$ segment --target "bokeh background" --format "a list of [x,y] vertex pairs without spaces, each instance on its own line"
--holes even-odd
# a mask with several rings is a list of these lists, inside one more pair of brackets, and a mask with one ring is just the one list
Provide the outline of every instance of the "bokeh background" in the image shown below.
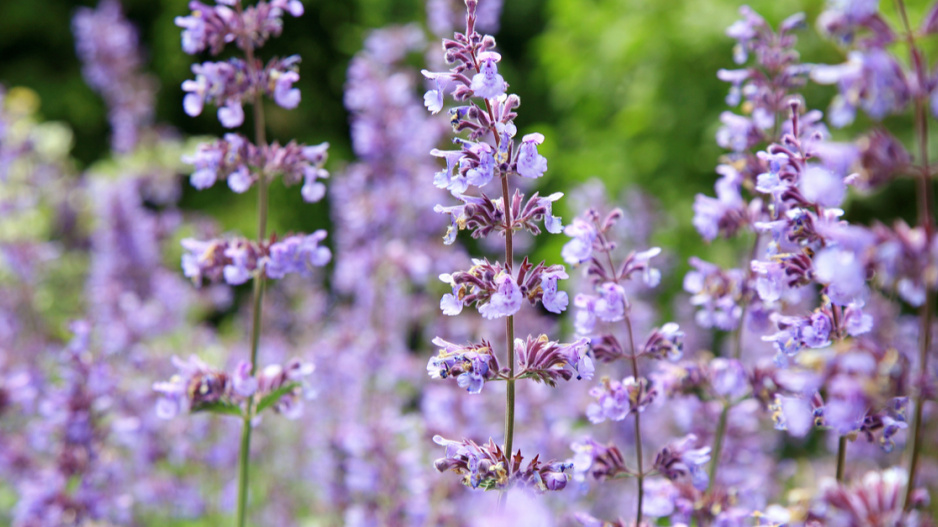
[[[732,42],[723,32],[738,16],[738,0],[506,0],[497,37],[503,60],[499,70],[523,102],[517,122],[521,134],[538,130],[548,138],[541,149],[551,165],[538,187],[570,193],[590,179],[602,180],[609,201],[617,204],[625,191],[642,190],[638,203],[655,209],[654,224],[641,226],[643,240],[664,247],[670,264],[657,302],[667,316],[679,291],[690,254],[730,266],[748,240],[703,242],[691,225],[693,197],[698,193],[712,193],[715,167],[724,151],[714,141],[728,86],[715,78],[718,68],[732,68]],[[299,86],[304,96],[298,109],[289,112],[268,104],[268,137],[309,143],[330,142],[329,169],[335,179],[355,160],[349,135],[349,116],[342,101],[348,67],[371,30],[389,25],[425,21],[425,4],[414,0],[305,1],[305,16],[285,19],[283,35],[267,44],[265,55],[299,54],[302,58]],[[0,4],[0,86],[28,88],[35,95],[36,120],[60,123],[74,138],[59,153],[67,175],[77,178],[88,169],[108,170],[110,147],[106,105],[83,80],[70,23],[76,9],[96,3],[48,0],[3,0]],[[186,0],[121,0],[126,17],[139,28],[146,70],[159,80],[155,121],[183,138],[225,133],[209,111],[194,120],[183,113],[181,83],[190,77],[191,57],[183,54],[174,17],[187,14]],[[163,163],[179,173],[180,211],[212,218],[220,231],[253,232],[254,194],[234,195],[223,184],[199,193],[186,184],[184,167],[173,157],[192,145],[163,153]],[[273,185],[270,228],[279,232],[330,229],[335,209],[344,205],[328,199],[313,206],[303,204],[297,191]],[[837,63],[844,59],[835,47],[818,36],[812,25],[824,3],[810,0],[762,0],[749,3],[773,25],[796,11],[805,11],[810,26],[798,34],[804,62]],[[900,182],[873,196],[853,196],[848,207],[850,220],[905,218],[914,223],[911,186]],[[54,301],[43,304],[52,315],[49,325],[61,339],[67,338],[66,322],[87,306],[81,285],[68,286],[84,272],[87,262],[79,260],[56,275]],[[179,525],[211,525],[230,510],[224,489],[227,474],[235,468],[219,462],[213,488],[200,487],[202,494],[222,496],[196,514],[181,511]],[[201,313],[202,321],[225,336],[238,337],[239,301],[248,299],[247,290],[237,290],[233,307]],[[533,257],[557,262],[564,237],[558,236],[532,247]],[[825,105],[834,92],[833,88],[810,85],[805,93],[809,106]],[[898,137],[906,139],[911,135],[911,119],[896,116],[885,123]],[[11,489],[0,483],[0,524],[16,499]],[[216,357],[226,355],[195,337],[192,342],[178,336],[166,348],[190,346],[215,349]],[[403,390],[402,405],[420,406],[422,398],[416,390]],[[405,334],[403,338],[424,340],[414,348],[430,353],[427,334]],[[909,1],[911,18],[919,19],[927,2]],[[311,316],[326,310],[317,300],[302,306]],[[567,219],[580,212],[561,202],[559,214]],[[297,304],[289,296],[275,297],[284,311]],[[224,437],[224,432],[204,426],[202,438]],[[282,510],[294,512],[303,499],[300,493]],[[418,378],[428,355],[413,357]],[[178,261],[179,248],[164,255],[166,262]],[[329,443],[320,447],[351,451],[356,448]],[[317,501],[307,503],[311,518],[317,518]],[[408,58],[416,69],[422,68],[422,55]],[[260,499],[280,491],[272,482]],[[870,124],[861,116],[853,127],[861,130]],[[307,525],[330,525],[330,519],[310,520]],[[332,286],[327,273],[321,286],[328,292]],[[165,525],[163,516],[156,513],[153,525]],[[420,176],[429,187],[433,172]],[[420,437],[416,446],[426,449],[426,437]],[[836,132],[852,138],[852,128]]]

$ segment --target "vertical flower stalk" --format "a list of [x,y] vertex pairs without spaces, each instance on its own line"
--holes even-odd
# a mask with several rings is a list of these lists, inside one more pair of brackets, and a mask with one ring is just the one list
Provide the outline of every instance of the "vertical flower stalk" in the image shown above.
[[[904,1],[896,0],[895,3],[902,22],[916,81],[913,95],[914,105],[915,132],[921,165],[915,177],[917,193],[919,225],[925,234],[925,255],[932,255],[931,247],[934,242],[934,218],[931,174],[928,147],[928,122],[927,109],[929,102],[929,94],[924,88],[929,85],[928,62],[917,42],[915,33],[910,25]],[[912,442],[905,501],[903,507],[905,511],[909,511],[912,505],[923,435],[923,408],[926,401],[925,392],[925,380],[928,373],[928,356],[931,346],[931,335],[934,304],[936,298],[934,288],[928,286],[924,303],[919,307],[920,315],[919,356],[918,365],[920,376],[915,402],[915,412],[912,425]],[[926,32],[935,32],[934,21],[938,6],[934,6],[926,22]]]
[[[660,271],[651,265],[651,260],[662,252],[658,247],[639,252],[632,251],[618,265],[612,256],[618,245],[609,238],[613,228],[624,213],[616,208],[603,218],[597,210],[589,209],[564,230],[572,239],[564,247],[562,253],[566,262],[575,265],[586,264],[586,273],[590,280],[590,292],[576,295],[575,305],[579,310],[576,319],[576,333],[592,337],[592,348],[601,362],[627,360],[632,375],[619,382],[603,377],[601,385],[589,392],[598,400],[587,409],[587,417],[595,424],[606,420],[619,421],[634,413],[635,470],[623,467],[618,471],[636,478],[636,500],[635,525],[641,525],[645,514],[646,479],[652,471],[646,470],[641,415],[645,408],[655,400],[658,392],[652,382],[641,374],[639,358],[677,360],[682,356],[684,334],[676,323],[668,323],[653,330],[642,347],[636,346],[632,320],[632,306],[626,290],[627,282],[638,276],[646,287],[656,287],[660,281]],[[689,436],[680,442],[680,447],[669,445],[659,452],[653,469],[671,479],[691,473],[695,488],[706,483],[707,475],[698,467],[709,459],[710,447],[696,449],[686,460],[682,456],[688,446],[696,441],[696,436]],[[613,328],[601,324],[610,324],[624,321],[627,349],[623,347]],[[577,472],[582,472],[597,459],[594,452],[587,456],[580,455]],[[574,449],[585,453],[595,450],[575,443]]]
[[303,5],[297,0],[272,0],[245,7],[240,0],[220,0],[212,7],[194,0],[190,4],[192,15],[175,19],[181,28],[183,49],[192,55],[208,49],[215,56],[232,42],[245,56],[221,62],[207,62],[191,67],[196,79],[183,82],[185,111],[191,116],[199,115],[207,102],[218,106],[218,119],[225,128],[236,128],[244,123],[243,103],[253,105],[254,142],[234,132],[213,143],[200,145],[195,155],[187,159],[196,169],[191,178],[192,185],[203,190],[223,177],[234,192],[242,193],[257,184],[257,238],[204,241],[184,240],[183,270],[197,284],[206,278],[238,285],[253,280],[253,309],[249,361],[241,361],[233,374],[216,371],[194,358],[187,363],[178,363],[185,379],[157,384],[156,389],[167,396],[163,403],[170,416],[180,407],[238,415],[244,422],[240,446],[236,525],[243,527],[247,522],[251,433],[260,412],[271,406],[294,417],[304,391],[302,379],[312,371],[312,366],[296,361],[282,366],[270,366],[258,372],[262,308],[266,280],[281,278],[289,273],[310,274],[312,267],[326,265],[332,254],[318,244],[326,237],[323,230],[310,235],[294,235],[279,239],[267,235],[268,187],[271,178],[279,174],[287,185],[303,181],[302,197],[309,202],[321,200],[325,190],[319,179],[329,176],[323,168],[328,145],[306,146],[291,142],[283,146],[267,142],[263,104],[264,95],[271,96],[278,105],[289,110],[299,105],[301,96],[297,87],[299,57],[273,58],[264,65],[254,54],[269,38],[280,34],[284,12],[296,17],[303,15]]
[[[563,195],[558,193],[543,197],[536,193],[526,199],[519,189],[511,190],[510,177],[537,179],[547,171],[547,160],[537,150],[545,138],[541,133],[527,134],[516,144],[515,110],[520,104],[520,97],[506,92],[508,85],[497,71],[501,55],[495,51],[495,39],[476,30],[478,1],[466,0],[466,31],[443,41],[444,60],[454,66],[447,72],[422,72],[434,86],[424,97],[425,106],[434,114],[442,110],[446,93],[461,105],[449,110],[454,132],[467,134],[453,140],[461,149],[448,151],[432,150],[430,154],[444,159],[447,167],[436,173],[433,183],[463,203],[455,206],[436,205],[435,210],[452,218],[444,242],[451,245],[460,230],[471,230],[475,239],[496,232],[505,236],[505,261],[501,263],[476,258],[472,269],[439,276],[453,291],[443,296],[440,306],[445,315],[457,316],[466,305],[475,305],[484,319],[505,319],[507,365],[501,367],[494,347],[488,342],[461,345],[438,339],[433,340],[440,350],[426,368],[432,378],[455,377],[459,385],[471,393],[480,393],[486,381],[506,381],[505,435],[501,448],[492,440],[482,446],[471,440],[453,441],[437,436],[434,441],[445,447],[445,457],[435,463],[439,471],[452,470],[464,475],[464,483],[472,487],[504,491],[498,501],[504,507],[507,489],[517,485],[532,487],[537,491],[560,490],[567,484],[567,463],[541,463],[536,456],[522,469],[523,458],[514,446],[516,380],[528,378],[554,386],[558,380],[592,377],[592,366],[584,339],[566,345],[553,342],[545,335],[515,338],[514,317],[526,299],[533,306],[539,302],[549,311],[560,314],[568,305],[568,296],[557,288],[557,281],[568,277],[562,265],[533,264],[526,257],[516,267],[512,233],[518,229],[540,234],[539,221],[550,234],[562,232],[561,219],[552,215],[552,204]],[[484,187],[499,178],[501,199],[487,197]]]

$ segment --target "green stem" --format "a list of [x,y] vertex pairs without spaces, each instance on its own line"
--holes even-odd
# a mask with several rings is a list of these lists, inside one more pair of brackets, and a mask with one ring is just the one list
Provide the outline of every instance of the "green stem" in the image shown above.
[[[640,412],[635,410],[634,429],[636,448],[637,478],[637,501],[636,526],[641,527],[644,492],[644,479],[646,475],[643,468],[643,458],[642,439],[640,419]],[[629,313],[630,307],[624,296],[622,302],[625,315],[624,319],[628,334],[630,349],[630,360],[634,381],[639,382],[639,373],[637,361],[637,355]],[[610,246],[602,233],[599,238],[605,250],[610,272],[615,283],[619,285],[620,277],[611,255]]]
[[[249,481],[250,447],[253,412],[253,401],[249,399],[243,425],[239,457],[239,473],[236,527],[246,527]],[[253,282],[253,316],[251,334],[251,376],[256,373],[262,321],[262,308],[265,285],[265,270],[261,267],[256,270]],[[261,169],[257,184],[258,193],[257,212],[257,239],[259,243],[265,243],[268,209],[267,175]],[[266,148],[265,121],[261,93],[256,93],[253,101],[255,140],[258,147]],[[246,46],[246,54],[249,72],[253,74],[255,63],[252,46]]]
[[727,428],[728,414],[731,406],[728,402],[724,402],[715,433],[714,446],[711,455],[711,462],[709,472],[709,489],[714,489],[725,436]]
[[[509,371],[507,382],[506,397],[505,429],[504,452],[510,465],[512,456],[515,415],[515,364],[514,341],[514,317],[509,315],[506,319],[506,343]],[[502,191],[506,226],[505,235],[506,239],[505,248],[505,267],[508,273],[513,275],[512,264],[513,260],[512,219],[508,173],[502,176]],[[499,497],[498,503],[499,509],[503,508],[507,499],[507,492],[502,492]]]
[[[925,232],[926,240],[926,254],[930,255],[934,226],[933,202],[928,150],[927,95],[918,94],[915,98],[915,128],[921,166],[921,170],[916,179],[919,222]],[[915,397],[915,413],[912,426],[912,443],[911,456],[904,508],[907,512],[912,507],[911,499],[915,486],[923,434],[923,407],[925,403],[924,391],[921,385]],[[926,278],[926,302],[920,307],[919,370],[923,376],[927,373],[928,352],[931,346],[931,330],[935,297],[932,286]],[[927,61],[916,43],[903,0],[896,0],[896,6],[904,26],[906,39],[910,49],[911,61],[919,82],[919,86],[925,86],[927,81]]]
[[[635,414],[634,425],[637,465],[637,500],[636,527],[641,527],[644,490],[643,482],[645,476],[643,466],[642,436],[641,431],[640,417],[641,413],[636,409]],[[629,340],[631,352],[631,364],[633,376],[636,382],[639,382],[639,376],[636,353],[631,322],[630,317],[626,314],[625,319]]]
[[846,461],[847,437],[845,436],[840,436],[838,443],[838,452],[837,459],[836,478],[837,482],[841,483],[844,481],[844,477]]

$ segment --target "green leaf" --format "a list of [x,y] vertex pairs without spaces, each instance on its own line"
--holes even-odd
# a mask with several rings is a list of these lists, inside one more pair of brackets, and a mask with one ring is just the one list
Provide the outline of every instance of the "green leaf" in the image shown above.
[[225,402],[219,401],[201,404],[192,408],[192,413],[201,412],[206,412],[231,415],[239,417],[244,417],[240,406]]
[[261,400],[256,409],[256,414],[259,414],[269,407],[277,403],[282,397],[282,396],[291,392],[300,385],[294,382],[286,384],[278,389],[265,395]]

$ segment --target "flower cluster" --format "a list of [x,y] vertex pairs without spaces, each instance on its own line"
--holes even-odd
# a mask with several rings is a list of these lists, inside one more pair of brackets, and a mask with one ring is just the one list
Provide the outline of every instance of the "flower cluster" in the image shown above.
[[481,446],[471,440],[457,441],[448,440],[436,435],[433,442],[445,447],[445,457],[437,460],[434,465],[441,472],[451,470],[463,475],[465,484],[473,488],[494,489],[505,489],[515,486],[539,492],[562,490],[566,485],[568,478],[566,471],[573,467],[568,463],[541,463],[536,457],[530,461],[526,467],[522,468],[523,458],[518,453],[509,460],[501,449],[490,439],[488,443]]
[[287,185],[303,182],[301,194],[307,203],[323,199],[326,187],[318,180],[329,177],[324,168],[328,144],[309,146],[292,141],[284,145],[267,141],[263,96],[267,96],[284,109],[296,108],[300,102],[298,56],[270,59],[265,63],[254,54],[270,37],[281,34],[284,14],[300,17],[305,9],[299,0],[263,0],[245,7],[240,0],[217,0],[213,7],[194,0],[188,4],[193,14],[174,20],[182,30],[182,46],[185,53],[196,54],[206,50],[217,57],[232,42],[244,56],[192,65],[193,78],[182,83],[184,111],[194,117],[201,114],[206,103],[216,105],[219,122],[226,128],[237,128],[245,123],[244,103],[253,105],[254,141],[238,133],[227,133],[223,139],[199,146],[195,154],[184,159],[195,167],[189,182],[198,189],[210,188],[218,179],[226,179],[231,190],[241,194],[254,187],[257,192],[257,231],[255,239],[229,237],[205,241],[187,238],[183,242],[183,273],[199,286],[203,279],[237,285],[253,280],[253,314],[250,332],[250,361],[241,360],[231,373],[214,369],[194,356],[186,362],[172,359],[179,372],[169,381],[154,384],[153,389],[162,395],[157,410],[165,418],[186,411],[206,411],[237,416],[243,421],[239,460],[238,523],[245,524],[246,514],[251,432],[262,412],[269,407],[293,420],[302,413],[302,400],[313,395],[303,380],[314,371],[311,364],[298,360],[259,369],[258,360],[262,334],[265,281],[295,274],[308,277],[314,268],[326,265],[331,258],[331,250],[320,245],[327,235],[324,230],[281,238],[267,233],[268,187],[276,175]]
[[240,361],[231,373],[214,369],[195,356],[191,356],[186,362],[173,356],[173,363],[179,372],[168,381],[155,383],[153,389],[162,395],[157,404],[157,413],[161,418],[168,419],[182,413],[208,410],[239,415],[252,411],[258,414],[271,405],[276,412],[294,420],[301,415],[303,402],[313,394],[306,380],[314,370],[313,365],[294,359],[284,365],[269,365],[255,375],[251,375],[251,364],[246,361]]
[[[719,71],[718,77],[732,86],[725,102],[742,113],[723,112],[715,141],[729,151],[716,169],[715,197],[699,195],[694,204],[694,226],[706,241],[749,233],[752,247],[739,267],[727,269],[695,257],[683,282],[699,328],[734,332],[715,351],[724,358],[705,354],[673,364],[663,363],[648,378],[661,399],[678,400],[713,418],[716,426],[697,424],[686,437],[660,450],[653,467],[671,481],[650,486],[643,506],[641,450],[637,450],[637,472],[611,462],[612,472],[639,476],[639,524],[643,513],[676,521],[739,525],[750,515],[760,524],[846,525],[877,517],[888,523],[919,524],[914,460],[907,476],[896,469],[868,475],[861,487],[845,485],[849,457],[880,455],[852,442],[862,437],[888,451],[908,440],[914,453],[920,449],[922,419],[907,417],[911,395],[917,395],[916,411],[921,413],[933,314],[935,247],[925,112],[934,87],[918,38],[930,32],[931,13],[918,33],[909,28],[903,2],[897,2],[912,57],[908,70],[888,46],[900,38],[874,2],[832,2],[818,20],[819,28],[846,49],[847,63],[836,65],[801,64],[794,32],[804,25],[804,15],[790,16],[774,30],[748,6],[726,34],[737,42],[733,59],[745,69]],[[764,508],[765,489],[756,488],[745,467],[772,462],[754,445],[757,419],[767,417],[796,439],[825,428],[836,441],[838,483],[829,483],[814,502]],[[589,273],[596,292],[590,299],[577,297],[579,332],[587,333],[598,322],[629,321],[627,291],[615,280],[610,284],[596,267],[595,251],[608,251],[599,214],[591,213],[566,228],[572,239],[564,249],[570,263],[592,262]],[[865,226],[848,223],[843,207],[853,187],[865,192],[905,175],[918,179],[919,225]],[[877,121],[914,107],[920,153],[914,157],[884,127],[862,135],[853,143],[833,143],[820,111],[810,109],[799,92],[807,81],[838,86],[826,120],[837,129],[854,123],[858,110]],[[605,380],[587,414],[593,422],[636,415],[636,441],[640,446],[638,420],[648,390],[636,371],[622,382]],[[638,357],[633,343],[629,354],[614,334],[594,337],[595,357],[608,362]],[[592,441],[574,444],[585,473],[595,455],[610,459],[609,450]],[[660,358],[675,348],[666,337],[677,329],[663,327],[645,344]],[[919,311],[919,323],[902,314],[896,299]],[[584,525],[601,525],[600,521],[585,515],[579,518]],[[747,496],[752,491],[753,500],[727,500],[727,495]],[[712,440],[711,447],[697,446],[698,439]],[[701,468],[709,462],[709,475]]]
[[310,275],[314,268],[326,265],[331,257],[331,251],[326,247],[319,245],[326,237],[326,231],[320,230],[308,235],[292,235],[278,240],[275,236],[268,242],[258,243],[243,238],[202,241],[189,238],[182,240],[182,245],[187,252],[183,255],[182,264],[184,275],[200,286],[203,280],[214,282],[222,280],[230,285],[240,285],[257,276],[259,271],[268,278],[280,279],[289,274]]
[[535,266],[525,259],[519,267],[517,277],[512,276],[506,266],[497,262],[493,264],[485,260],[473,260],[474,266],[468,270],[440,276],[440,280],[452,286],[452,293],[445,294],[441,300],[440,307],[444,314],[454,316],[460,313],[465,305],[476,304],[480,314],[487,319],[491,319],[514,315],[521,307],[523,301],[527,300],[532,306],[539,302],[549,311],[560,314],[568,305],[568,297],[566,293],[557,289],[557,280],[568,277],[562,265],[547,266],[543,261]]
[[[507,385],[505,442],[500,448],[491,439],[483,448],[470,440],[454,441],[437,438],[437,443],[446,446],[446,458],[435,463],[438,471],[453,470],[465,474],[465,483],[474,488],[506,490],[515,485],[543,490],[561,490],[567,483],[566,465],[552,462],[541,465],[536,455],[522,470],[522,456],[513,450],[515,381],[528,378],[554,386],[558,379],[592,378],[593,366],[584,340],[562,345],[543,336],[514,339],[514,318],[526,299],[532,306],[540,302],[547,311],[561,314],[570,302],[566,293],[558,289],[558,280],[569,278],[562,265],[534,264],[525,257],[519,266],[514,263],[513,234],[521,229],[536,235],[542,231],[536,222],[542,222],[549,233],[560,233],[563,227],[560,218],[553,215],[553,204],[562,196],[561,192],[542,197],[536,192],[527,199],[519,189],[511,193],[511,176],[538,180],[548,169],[547,159],[537,149],[546,140],[541,133],[529,133],[516,142],[516,109],[521,105],[519,96],[507,92],[508,85],[497,69],[502,57],[495,49],[495,38],[476,31],[478,0],[466,0],[466,30],[443,42],[444,60],[451,68],[445,72],[421,71],[433,88],[425,92],[424,104],[433,115],[442,111],[447,94],[460,105],[449,110],[453,132],[466,134],[453,140],[458,150],[431,150],[431,155],[443,159],[446,167],[434,174],[433,183],[463,203],[455,206],[437,205],[433,211],[450,216],[450,226],[443,240],[452,245],[460,230],[471,230],[475,239],[497,232],[505,237],[505,259],[502,263],[476,258],[470,270],[441,274],[440,279],[452,289],[441,298],[440,307],[445,315],[458,316],[466,305],[475,305],[484,319],[506,318],[506,367],[501,367],[490,342],[458,347],[438,338],[433,342],[444,348],[426,367],[432,378],[458,375],[457,382],[471,393],[479,393],[485,380],[502,379]],[[491,199],[484,189],[493,182],[500,183],[501,198]]]

